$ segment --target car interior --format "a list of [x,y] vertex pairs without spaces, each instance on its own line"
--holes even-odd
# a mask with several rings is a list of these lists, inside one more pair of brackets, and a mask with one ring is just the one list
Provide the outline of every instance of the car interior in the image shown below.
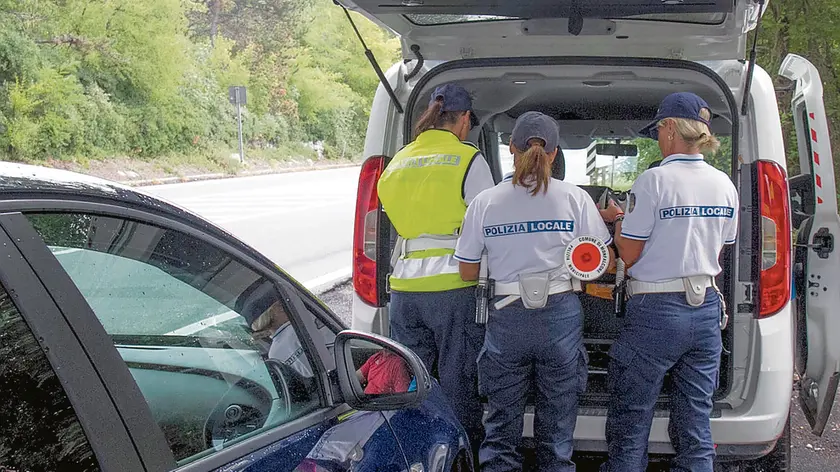
[[[585,150],[594,142],[625,142],[638,138],[637,131],[653,120],[662,98],[673,92],[690,91],[702,96],[712,108],[712,131],[718,137],[731,136],[733,132],[731,103],[725,85],[696,70],[646,66],[586,65],[533,65],[518,67],[491,65],[486,66],[457,68],[442,71],[417,87],[412,96],[417,107],[408,106],[413,121],[417,119],[435,86],[448,82],[457,82],[472,93],[475,111],[482,124],[471,133],[470,141],[478,143],[489,163],[497,182],[502,179],[498,147],[508,139],[517,117],[527,111],[536,110],[555,118],[560,129],[561,147],[566,150]],[[592,282],[586,283],[581,298],[585,318],[584,337],[590,360],[587,393],[581,401],[581,407],[604,408],[608,400],[606,378],[609,348],[619,332],[623,320],[616,317],[611,293],[615,283],[615,273],[611,272]],[[605,202],[607,196],[620,201],[626,198],[627,192],[602,185],[580,185],[597,204]],[[567,177],[568,162],[561,152],[553,165],[553,177],[563,180]],[[725,367],[721,369],[720,387],[714,400],[725,397],[730,387],[730,369]],[[732,339],[731,328],[724,333],[724,350],[722,365],[731,367],[730,347]],[[718,282],[727,300],[731,300],[729,271],[724,271]],[[657,408],[667,408],[670,383],[667,377]],[[732,264],[731,248],[727,246],[722,257],[723,264]],[[716,70],[721,77],[732,80],[727,70]],[[728,163],[722,170],[731,174],[731,155]]]
[[29,219],[92,308],[126,364],[178,461],[189,461],[267,428],[289,422],[321,406],[321,398],[315,377],[305,377],[285,363],[268,357],[272,332],[254,333],[245,320],[258,318],[265,310],[266,303],[279,302],[291,313],[276,285],[228,254],[185,233],[115,217],[84,214],[29,214]]

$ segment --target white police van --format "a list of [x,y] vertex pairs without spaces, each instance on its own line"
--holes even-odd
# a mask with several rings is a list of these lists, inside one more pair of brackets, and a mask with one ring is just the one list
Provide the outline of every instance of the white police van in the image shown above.
[[[475,110],[481,122],[470,137],[483,151],[498,181],[512,164],[498,149],[519,114],[532,109],[554,116],[561,129],[562,146],[566,151],[588,149],[595,139],[630,139],[654,117],[659,101],[671,92],[690,91],[702,96],[713,108],[713,132],[731,144],[731,152],[717,165],[731,175],[740,192],[740,237],[721,255],[724,270],[718,281],[729,307],[730,323],[723,333],[725,349],[711,426],[721,470],[789,470],[791,393],[797,372],[799,402],[816,435],[822,434],[835,400],[840,370],[840,253],[835,247],[840,228],[831,151],[819,73],[804,57],[788,55],[778,73],[794,90],[791,108],[797,131],[799,170],[788,169],[773,76],[754,64],[753,34],[760,25],[761,4],[754,0],[611,0],[580,2],[573,0],[517,0],[490,2],[479,0],[406,0],[402,1],[338,0],[346,8],[357,11],[401,36],[404,60],[389,68],[375,96],[365,144],[367,158],[360,173],[354,241],[354,283],[353,328],[388,334],[388,296],[386,284],[394,232],[377,199],[376,182],[388,159],[410,140],[410,131],[436,85],[456,81],[474,94]],[[614,316],[609,293],[610,274],[581,293],[585,314],[585,343],[590,356],[588,389],[581,402],[574,439],[578,454],[605,452],[604,427],[608,397],[606,387],[607,352],[622,323]],[[667,432],[670,382],[666,379],[649,440],[652,457],[673,453]],[[603,186],[583,186],[598,202],[611,193],[620,199],[623,193]],[[533,417],[527,413],[524,437],[532,437]],[[565,173],[560,159],[557,177]]]

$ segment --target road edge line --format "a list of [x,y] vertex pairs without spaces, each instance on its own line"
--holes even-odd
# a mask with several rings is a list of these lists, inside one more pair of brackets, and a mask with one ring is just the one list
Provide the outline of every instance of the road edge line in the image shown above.
[[352,267],[347,267],[347,268],[335,271],[305,282],[302,285],[315,295],[319,296],[350,280],[352,277]]
[[254,171],[247,171],[235,174],[214,173],[208,174],[201,174],[185,176],[176,176],[137,180],[121,181],[117,182],[126,186],[135,187],[139,187],[182,183],[213,180],[231,179],[241,177],[250,177],[312,171],[326,170],[357,167],[361,166],[361,163],[348,163],[346,164],[341,164],[318,166],[305,166]]

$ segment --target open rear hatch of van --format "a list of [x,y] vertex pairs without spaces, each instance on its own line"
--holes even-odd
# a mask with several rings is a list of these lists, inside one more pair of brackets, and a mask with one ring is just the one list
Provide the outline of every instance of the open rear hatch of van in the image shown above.
[[755,27],[760,11],[759,3],[749,0],[503,0],[492,2],[479,0],[338,0],[343,6],[358,12],[399,35],[402,41],[403,57],[413,60],[418,54],[429,60],[448,60],[473,58],[540,56],[605,56],[679,58],[697,60],[743,59],[746,51],[746,33]]
[[[705,97],[713,112],[712,128],[715,133],[731,145],[714,164],[734,177],[738,142],[731,138],[739,133],[738,104],[730,89],[739,87],[745,66],[739,62],[719,63],[715,70],[693,62],[643,58],[523,57],[450,61],[435,67],[418,80],[407,103],[403,134],[409,137],[411,127],[425,107],[434,86],[449,82],[459,83],[473,94],[475,107],[482,121],[481,135],[470,137],[480,145],[499,176],[510,169],[499,169],[499,148],[504,146],[502,137],[512,131],[516,117],[527,110],[539,110],[557,120],[561,133],[561,144],[567,155],[567,182],[576,168],[578,179],[588,149],[596,139],[620,139],[626,142],[636,137],[636,132],[651,120],[662,97],[677,91],[691,91]],[[624,320],[614,315],[612,293],[615,277],[607,274],[595,283],[588,284],[580,296],[584,314],[584,342],[589,355],[589,379],[587,391],[580,403],[582,414],[603,415],[609,399],[607,382],[608,350],[620,332]],[[729,395],[733,383],[732,366],[733,324],[723,333],[725,349],[716,400],[722,400]],[[735,268],[734,247],[727,246],[722,256],[723,271],[718,280],[730,307],[734,307]],[[670,403],[671,379],[667,378],[657,406],[658,414],[664,414]],[[596,202],[604,191],[628,189],[608,189],[612,183],[608,180],[600,185],[583,185]],[[722,77],[730,77],[729,85]]]
[[[582,149],[598,138],[635,138],[635,131],[652,119],[661,98],[671,92],[690,90],[705,97],[714,107],[713,132],[736,137],[724,170],[734,176],[738,139],[738,104],[731,91],[743,86],[743,65],[731,60],[717,72],[691,61],[745,59],[748,32],[756,27],[761,5],[750,0],[609,0],[605,1],[545,0],[505,1],[457,0],[338,0],[344,7],[357,11],[401,36],[404,58],[444,62],[416,78],[410,98],[402,103],[405,109],[401,132],[404,142],[410,141],[411,129],[435,85],[456,80],[473,93],[476,110],[482,122],[482,136],[471,137],[485,149],[498,145],[492,134],[509,132],[516,117],[525,109],[539,109],[558,120],[565,149]],[[356,245],[359,255],[354,280],[357,292],[367,294],[366,301],[380,307],[387,303],[383,285],[388,269],[385,261],[390,252],[386,240],[394,238],[386,217],[377,211],[378,201],[357,201],[366,222],[357,221]],[[585,335],[590,358],[590,385],[581,406],[601,415],[608,399],[606,382],[607,352],[623,323],[612,314],[612,300],[584,293]],[[726,397],[732,385],[731,348],[734,334],[731,326],[724,334],[725,350],[717,400]],[[728,247],[723,256],[724,272],[719,280],[730,306],[734,306],[732,294],[735,285],[733,248]],[[659,407],[667,409],[670,386],[667,379]],[[360,192],[375,197],[374,187],[360,180]],[[362,173],[379,173],[383,164],[364,167]]]

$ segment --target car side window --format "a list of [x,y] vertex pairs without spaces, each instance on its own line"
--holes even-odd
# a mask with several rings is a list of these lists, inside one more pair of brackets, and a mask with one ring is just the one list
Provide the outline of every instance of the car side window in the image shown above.
[[41,347],[4,288],[0,287],[0,399],[0,471],[61,470],[94,471],[99,470],[96,458],[71,404]]
[[288,298],[270,281],[215,246],[184,233],[126,219],[88,214],[40,213],[27,216],[93,310],[123,358],[163,432],[179,464],[185,464],[240,441],[289,422],[323,406],[315,374],[315,366],[293,326]]

